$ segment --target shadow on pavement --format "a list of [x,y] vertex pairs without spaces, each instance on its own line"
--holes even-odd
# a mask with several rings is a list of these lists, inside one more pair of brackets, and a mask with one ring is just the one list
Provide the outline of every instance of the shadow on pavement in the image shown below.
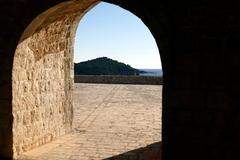
[[116,156],[104,159],[105,160],[161,160],[162,152],[162,144],[161,142],[157,142],[152,144],[151,144],[145,147],[140,148],[130,151],[124,153]]

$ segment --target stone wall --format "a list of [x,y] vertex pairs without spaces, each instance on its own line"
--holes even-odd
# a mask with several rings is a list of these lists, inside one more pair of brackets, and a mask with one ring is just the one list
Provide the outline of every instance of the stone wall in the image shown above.
[[16,156],[23,152],[27,151],[40,145],[50,142],[55,138],[71,131],[73,116],[73,106],[72,93],[74,80],[73,79],[73,47],[76,28],[81,12],[77,12],[73,6],[76,3],[66,3],[55,7],[38,16],[29,26],[25,31],[22,36],[16,50],[14,60],[12,77],[13,97],[12,103],[13,107],[13,152]]
[[[13,115],[14,119],[13,124],[13,132],[14,134],[13,139],[14,153],[18,154],[50,141],[54,138],[71,130],[72,112],[72,80],[70,76],[70,70],[72,66],[71,57],[69,51],[64,48],[65,40],[70,38],[65,35],[67,32],[66,27],[61,26],[61,23],[54,23],[50,26],[41,30],[32,37],[21,42],[18,46],[15,54],[13,72]],[[59,42],[55,43],[50,40],[58,38]],[[59,27],[60,24],[61,30]]]
[[72,112],[72,84],[69,71],[69,63],[64,56],[64,51],[59,50],[59,51],[42,57],[38,59],[35,57],[34,53],[29,46],[34,42],[25,41],[25,42],[18,46],[15,59],[13,71],[13,115],[14,119],[13,124],[13,132],[14,134],[13,139],[14,153],[18,154],[50,141],[54,138],[71,130]]
[[114,84],[142,84],[157,85],[161,85],[163,84],[163,80],[162,77],[144,76],[124,76],[108,75],[110,76],[104,75],[75,75],[74,78],[74,82],[77,83],[97,83]]

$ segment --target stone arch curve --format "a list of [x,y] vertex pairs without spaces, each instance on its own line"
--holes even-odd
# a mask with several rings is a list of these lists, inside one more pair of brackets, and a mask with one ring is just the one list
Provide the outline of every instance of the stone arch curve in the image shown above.
[[[63,2],[49,9],[38,16],[30,23],[21,36],[14,55],[12,75],[12,112],[13,116],[12,135],[12,152],[14,157],[16,157],[20,154],[41,145],[49,142],[57,137],[67,133],[71,131],[73,115],[72,106],[73,72],[73,51],[74,39],[77,26],[81,18],[85,13],[99,2],[99,0],[82,0],[80,1],[69,1]],[[118,2],[113,3],[118,4]]]

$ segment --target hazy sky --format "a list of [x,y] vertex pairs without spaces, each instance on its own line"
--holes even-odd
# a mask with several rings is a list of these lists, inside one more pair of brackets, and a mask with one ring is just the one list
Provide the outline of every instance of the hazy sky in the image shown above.
[[108,3],[102,2],[93,8],[82,18],[78,27],[75,41],[74,58],[74,62],[80,62],[104,56],[130,65],[135,68],[161,68],[160,58],[158,49],[155,40],[149,30],[141,20],[130,12],[115,5],[110,4]]

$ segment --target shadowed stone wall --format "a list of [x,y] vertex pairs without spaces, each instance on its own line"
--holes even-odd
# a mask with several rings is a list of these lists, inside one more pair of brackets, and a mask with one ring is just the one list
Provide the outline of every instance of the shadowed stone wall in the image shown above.
[[[239,17],[240,13],[240,6],[237,2],[233,3],[229,1],[216,3],[212,1],[190,1],[185,0],[176,2],[169,1],[141,0],[106,0],[110,2],[119,5],[137,15],[149,28],[156,40],[160,51],[164,75],[163,96],[163,118],[162,143],[164,160],[181,159],[220,159],[239,159],[240,132],[239,121],[240,109],[239,92],[240,88],[238,75],[240,71],[240,57],[239,53],[240,29]],[[80,14],[74,13],[84,12],[91,2],[87,0],[66,1],[66,3],[76,3],[51,13],[52,17],[47,14],[42,17],[50,17],[45,21],[36,21],[37,27],[33,27],[26,32],[19,43],[20,37],[29,24],[40,14],[65,0],[1,0],[0,5],[0,19],[1,23],[0,40],[0,157],[12,157],[17,147],[23,145],[30,148],[37,144],[34,138],[30,137],[34,135],[32,129],[28,135],[20,136],[23,132],[28,133],[27,129],[23,128],[17,129],[18,125],[34,129],[34,126],[39,126],[37,117],[24,120],[25,114],[34,115],[38,108],[33,102],[44,95],[60,96],[64,95],[62,102],[69,102],[64,107],[71,109],[71,96],[68,96],[72,85],[66,83],[71,81],[72,77],[63,73],[70,73],[67,69],[71,69],[71,62],[62,62],[73,55],[64,57],[64,53],[71,53],[72,40],[68,43],[64,41],[65,49],[60,49],[59,36],[68,35],[74,37],[69,31],[77,27],[70,24],[75,24]],[[54,113],[59,109],[60,105],[53,99],[43,97],[41,109],[45,108],[45,101],[51,100],[51,104],[57,108]],[[30,87],[35,84],[47,87],[40,92],[35,90],[36,94],[32,94]],[[60,117],[54,117],[55,121],[71,116],[71,111],[65,109],[64,114],[56,114]],[[56,130],[54,125],[50,130],[53,135],[64,133]],[[47,59],[58,63],[56,67],[48,65]],[[24,99],[17,93],[23,93],[33,100]],[[20,66],[31,59],[36,66],[32,67],[28,61],[27,65]],[[47,76],[46,70],[53,70],[48,79],[42,78]],[[68,124],[66,128],[70,128],[71,117],[63,125]],[[39,46],[49,46],[51,53]],[[42,77],[34,80],[34,74],[41,74]],[[53,86],[60,90],[59,94],[54,92]],[[28,103],[19,107],[19,101],[22,105],[24,101]],[[25,56],[22,60],[18,59],[20,55]],[[28,80],[30,74],[32,72],[32,80]],[[47,88],[51,75],[50,88]],[[28,106],[32,106],[29,111],[25,110]],[[20,74],[12,76],[12,72]],[[66,23],[73,27],[67,28]],[[50,43],[45,42],[51,37]],[[22,147],[18,152],[25,151]],[[25,139],[18,140],[18,136]],[[39,133],[39,138],[44,136]],[[61,29],[66,33],[60,33]],[[24,126],[25,122],[29,125]],[[15,55],[15,50],[18,45]]]

